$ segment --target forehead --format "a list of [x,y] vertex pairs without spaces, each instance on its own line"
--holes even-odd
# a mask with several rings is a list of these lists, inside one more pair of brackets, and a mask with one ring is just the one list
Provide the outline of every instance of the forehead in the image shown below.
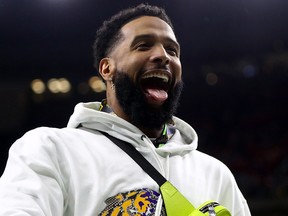
[[159,37],[168,38],[171,40],[177,41],[174,33],[172,29],[166,22],[161,19],[157,17],[147,16],[143,16],[133,20],[126,24],[121,28],[121,31],[125,38],[133,38],[139,35],[151,34]]

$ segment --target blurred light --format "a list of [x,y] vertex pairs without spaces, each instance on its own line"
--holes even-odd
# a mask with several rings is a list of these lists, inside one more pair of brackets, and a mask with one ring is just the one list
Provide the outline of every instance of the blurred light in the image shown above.
[[60,92],[65,93],[69,92],[71,90],[71,86],[70,82],[66,79],[65,78],[61,78],[60,80],[59,78],[60,88]]
[[217,84],[218,80],[218,76],[214,73],[208,73],[206,76],[206,83],[209,85],[213,85]]
[[59,81],[58,83],[57,79],[53,78],[49,80],[47,84],[48,85],[48,89],[53,93],[59,93]]
[[66,93],[70,91],[71,89],[71,85],[69,81],[65,78],[63,78],[57,79],[53,78],[49,80],[47,84],[49,89],[52,93]]
[[106,90],[106,86],[102,80],[99,76],[94,76],[90,78],[89,81],[89,86],[94,90],[92,91],[98,92],[98,93]]
[[40,94],[44,93],[45,89],[46,89],[45,86],[44,82],[42,80],[38,79],[33,79],[35,80],[32,80],[31,84],[31,88],[35,94]]
[[256,74],[256,69],[254,65],[246,65],[245,67],[244,65],[243,71],[243,75],[248,78],[254,77]]

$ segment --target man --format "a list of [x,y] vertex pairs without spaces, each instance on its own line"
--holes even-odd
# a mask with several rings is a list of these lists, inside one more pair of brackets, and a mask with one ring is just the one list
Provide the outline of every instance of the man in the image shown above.
[[180,48],[171,23],[164,10],[157,7],[142,4],[138,6],[122,11],[104,23],[98,31],[94,47],[95,53],[95,64],[107,86],[107,98],[101,102],[81,103],[76,106],[67,128],[60,129],[43,127],[31,131],[15,142],[11,148],[6,168],[0,182],[0,215],[51,215],[55,216],[126,215],[166,215],[165,208],[157,183],[146,173],[123,151],[106,137],[102,132],[105,132],[132,145],[196,207],[209,200],[215,200],[228,209],[233,216],[245,216],[250,215],[247,204],[238,188],[233,176],[226,166],[217,160],[196,150],[197,144],[197,135],[187,123],[173,116],[177,106],[182,87],[180,55]]

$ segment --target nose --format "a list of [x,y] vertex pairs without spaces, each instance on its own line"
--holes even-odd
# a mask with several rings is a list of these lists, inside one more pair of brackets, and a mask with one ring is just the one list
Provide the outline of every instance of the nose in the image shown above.
[[169,64],[170,60],[170,56],[169,55],[165,49],[166,48],[162,46],[164,45],[159,45],[155,46],[152,50],[151,60],[156,63],[163,65],[165,65]]

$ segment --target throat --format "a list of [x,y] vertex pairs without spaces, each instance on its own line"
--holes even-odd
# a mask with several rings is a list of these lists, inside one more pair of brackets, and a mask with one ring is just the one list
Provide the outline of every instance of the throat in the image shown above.
[[[175,131],[175,128],[173,126],[166,124],[162,127],[160,134],[158,130],[158,135],[156,136],[150,136],[149,135],[150,139],[156,148],[160,147],[166,144],[170,138],[174,135]],[[151,138],[152,137],[154,138]]]
[[160,137],[162,135],[163,127],[156,129],[147,128],[139,127],[140,130],[148,137]]

